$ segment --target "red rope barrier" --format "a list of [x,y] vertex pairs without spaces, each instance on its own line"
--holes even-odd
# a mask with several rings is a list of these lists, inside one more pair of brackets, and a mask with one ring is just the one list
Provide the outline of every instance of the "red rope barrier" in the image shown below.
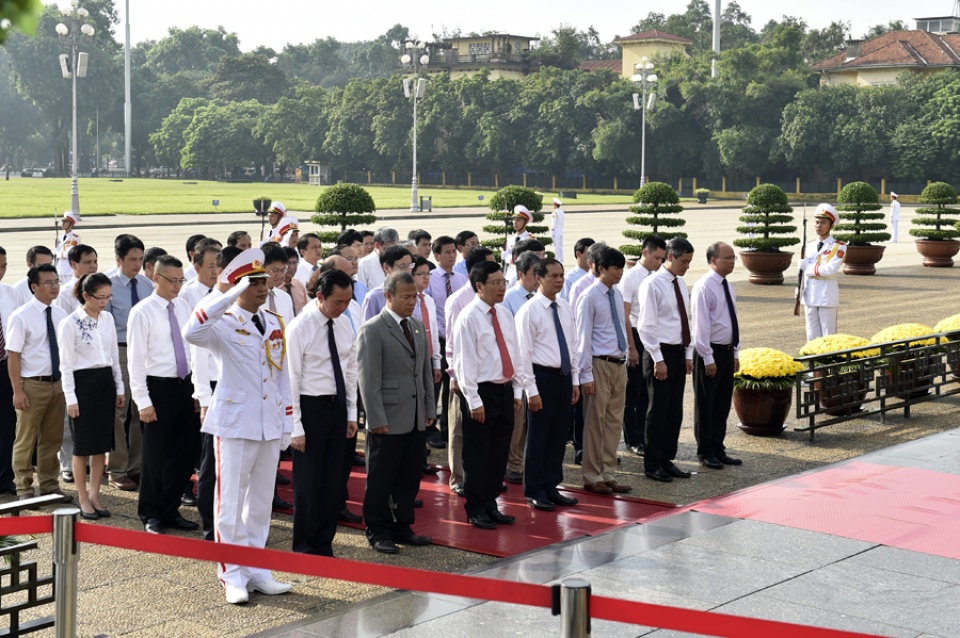
[[[76,541],[181,558],[245,565],[278,571],[368,584],[403,590],[411,590],[547,608],[552,608],[552,589],[547,586],[474,576],[441,573],[432,571],[293,553],[287,551],[252,548],[173,536],[158,536],[136,531],[77,522],[74,527]],[[696,633],[723,638],[765,638],[772,635],[778,638],[879,638],[871,635],[764,620],[596,596],[592,596],[589,605],[592,618]],[[0,519],[0,535],[51,533],[52,516]]]

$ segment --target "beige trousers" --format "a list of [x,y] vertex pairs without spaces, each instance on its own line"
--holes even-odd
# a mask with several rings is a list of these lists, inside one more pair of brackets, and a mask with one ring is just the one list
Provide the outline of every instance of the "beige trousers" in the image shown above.
[[623,419],[627,377],[625,365],[612,363],[602,359],[592,358],[595,389],[595,394],[584,397],[584,422],[582,468],[584,484],[612,481],[617,467],[617,449],[619,444]]

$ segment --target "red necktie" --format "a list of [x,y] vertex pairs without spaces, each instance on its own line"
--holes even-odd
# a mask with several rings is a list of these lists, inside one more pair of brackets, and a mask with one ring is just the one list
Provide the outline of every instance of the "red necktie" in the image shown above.
[[499,352],[501,358],[503,375],[510,381],[514,375],[514,369],[511,358],[506,345],[498,320],[495,308],[490,308],[492,323]]
[[427,337],[429,358],[432,359],[433,354],[432,345],[432,333],[430,325],[430,318],[423,292],[418,294],[420,302],[421,319],[424,325]]

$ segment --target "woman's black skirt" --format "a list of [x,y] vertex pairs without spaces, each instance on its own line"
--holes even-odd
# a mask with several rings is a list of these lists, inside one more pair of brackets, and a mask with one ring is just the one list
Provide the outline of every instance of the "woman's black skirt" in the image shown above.
[[76,370],[74,376],[80,417],[70,419],[70,423],[74,445],[73,456],[90,456],[108,453],[113,447],[114,439],[114,423],[116,391],[111,367]]

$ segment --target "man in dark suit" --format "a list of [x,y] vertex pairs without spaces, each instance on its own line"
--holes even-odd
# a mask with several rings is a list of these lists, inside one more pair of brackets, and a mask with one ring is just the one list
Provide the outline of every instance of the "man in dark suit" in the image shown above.
[[436,405],[433,395],[433,377],[426,334],[423,324],[412,316],[417,300],[416,285],[410,272],[393,272],[383,283],[387,307],[360,328],[357,341],[357,355],[359,388],[366,414],[366,452],[368,475],[363,507],[367,538],[373,548],[382,553],[394,554],[398,552],[397,543],[419,546],[432,543],[431,539],[414,533],[411,526],[414,522],[414,500],[419,487],[425,442],[425,428],[433,423],[436,417]]

